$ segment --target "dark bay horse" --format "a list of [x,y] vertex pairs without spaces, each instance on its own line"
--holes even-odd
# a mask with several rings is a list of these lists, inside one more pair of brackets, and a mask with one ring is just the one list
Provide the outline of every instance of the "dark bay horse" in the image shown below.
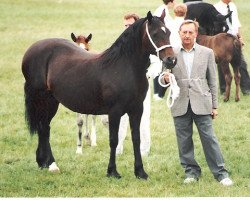
[[[91,145],[92,146],[96,146],[96,115],[87,115],[89,114],[82,115],[81,113],[77,113],[77,124],[78,128],[77,139],[77,146],[76,153],[78,154],[82,154],[82,130],[83,124],[85,129],[84,138],[86,139],[87,143]],[[71,39],[78,45],[82,48],[88,51],[89,51],[90,47],[89,43],[92,38],[92,34],[89,34],[86,38],[84,35],[80,35],[76,36],[75,35],[74,33],[71,33]],[[88,120],[90,118],[91,125],[91,129],[90,130],[88,124],[89,126]]]
[[212,36],[203,35],[199,34],[197,38],[197,43],[213,49],[215,56],[216,63],[217,63],[219,68],[220,66],[225,77],[226,85],[225,93],[224,96],[224,100],[225,102],[229,100],[231,87],[232,77],[232,76],[229,65],[230,63],[232,67],[234,72],[234,76],[236,87],[236,92],[235,101],[239,101],[240,99],[240,76],[239,69],[241,62],[241,57],[242,53],[241,44],[240,40],[236,37],[230,34],[226,33],[219,33],[219,34]]
[[25,83],[24,87],[25,97],[26,118],[29,128],[31,134],[38,132],[38,147],[36,151],[36,160],[40,168],[49,168],[50,171],[59,171],[52,153],[49,139],[50,137],[50,123],[57,111],[60,103],[71,110],[78,113],[99,115],[104,114],[108,114],[109,120],[109,133],[110,157],[107,172],[108,177],[112,176],[117,178],[121,177],[116,168],[116,149],[118,142],[118,130],[121,116],[127,113],[129,116],[135,161],[134,162],[134,173],[137,178],[147,179],[148,175],[144,170],[140,150],[140,122],[143,110],[143,103],[148,87],[148,82],[146,76],[146,71],[150,64],[149,55],[156,54],[163,61],[163,65],[171,68],[175,66],[176,62],[176,58],[169,41],[170,32],[165,26],[163,21],[165,13],[160,17],[152,16],[151,12],[148,12],[147,16],[138,20],[131,26],[125,30],[111,46],[111,47],[99,54],[89,52],[80,48],[70,41],[63,39],[47,39],[36,42],[27,50],[23,58],[22,67],[22,71],[25,78]]

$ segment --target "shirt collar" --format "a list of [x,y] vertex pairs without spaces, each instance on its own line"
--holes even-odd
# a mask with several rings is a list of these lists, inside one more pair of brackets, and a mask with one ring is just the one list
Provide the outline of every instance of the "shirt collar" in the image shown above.
[[181,46],[181,50],[187,52],[191,52],[195,50],[196,46],[195,42],[193,46],[190,50],[186,50],[183,46],[182,44]]

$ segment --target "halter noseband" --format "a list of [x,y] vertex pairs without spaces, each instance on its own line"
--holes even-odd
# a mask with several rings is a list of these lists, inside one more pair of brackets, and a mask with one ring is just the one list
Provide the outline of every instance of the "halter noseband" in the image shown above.
[[159,56],[159,52],[164,49],[167,48],[172,48],[172,45],[168,44],[170,45],[164,45],[158,48],[152,39],[149,33],[148,28],[148,21],[146,24],[146,32],[149,39],[151,43],[155,49],[157,53],[158,58]]

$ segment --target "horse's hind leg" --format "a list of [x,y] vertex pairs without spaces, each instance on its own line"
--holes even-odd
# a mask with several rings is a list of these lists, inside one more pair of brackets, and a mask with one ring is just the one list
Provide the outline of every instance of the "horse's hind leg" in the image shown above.
[[77,123],[78,127],[77,142],[77,147],[76,154],[82,154],[82,129],[83,123],[82,114],[78,113],[77,114]]
[[91,146],[97,146],[96,141],[96,117],[98,116],[95,115],[90,116],[92,117],[91,124]]
[[49,167],[49,171],[55,172],[60,170],[59,169],[56,164],[52,152],[49,140],[50,138],[50,123],[52,119],[55,115],[57,111],[59,103],[58,102],[49,92],[45,91],[38,94],[42,97],[37,102],[37,114],[39,118],[38,131],[38,147],[36,153],[36,160],[40,168],[45,168]]
[[240,77],[239,67],[234,67],[233,65],[234,77],[234,78],[236,86],[236,93],[235,100],[237,103],[240,99],[240,81],[241,75]]

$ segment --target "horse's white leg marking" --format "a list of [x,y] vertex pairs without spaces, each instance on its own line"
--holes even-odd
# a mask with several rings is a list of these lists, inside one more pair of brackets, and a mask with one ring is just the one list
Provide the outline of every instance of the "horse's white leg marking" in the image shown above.
[[54,161],[49,167],[49,171],[52,172],[60,172],[60,170]]
[[116,154],[122,154],[123,152],[123,143],[126,137],[127,131],[128,126],[129,118],[127,114],[124,114],[121,118],[119,127],[118,136],[118,144],[116,150]]
[[96,118],[97,116],[96,115],[92,115],[91,117],[92,121],[91,126],[91,146],[97,146],[96,141]]
[[150,150],[150,105],[151,101],[150,94],[150,87],[148,90],[145,98],[143,104],[144,107],[142,116],[141,120],[140,131],[140,141],[141,139],[140,148],[141,154],[142,156],[146,156],[149,154]]
[[77,122],[78,128],[77,143],[77,148],[76,153],[78,154],[82,154],[82,128],[83,122],[82,115],[79,113],[77,113]]
[[91,145],[90,136],[88,125],[88,116],[90,115],[85,114],[85,132],[84,137],[86,141],[87,144],[90,145]]

